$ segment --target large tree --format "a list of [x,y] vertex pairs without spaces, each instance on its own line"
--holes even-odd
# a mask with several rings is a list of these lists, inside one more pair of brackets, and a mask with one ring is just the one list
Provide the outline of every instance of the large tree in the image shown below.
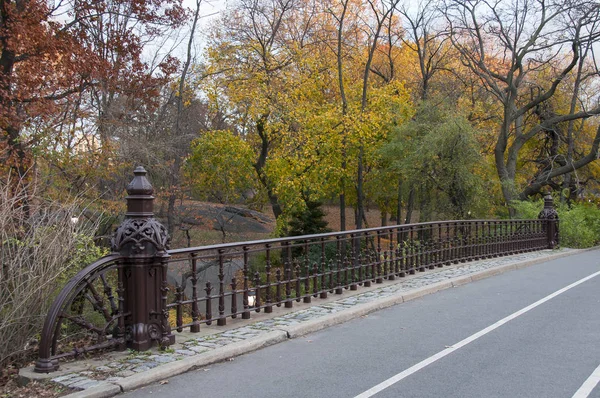
[[[588,152],[576,157],[574,151],[563,157],[557,147],[536,160],[540,167],[530,175],[523,176],[524,154],[528,146],[549,136],[558,145],[562,139],[565,124],[575,121],[584,121],[600,114],[600,107],[596,96],[585,98],[577,87],[583,80],[598,79],[598,70],[587,68],[588,73],[578,73],[578,65],[585,67],[593,52],[583,50],[598,41],[600,34],[597,27],[599,8],[597,3],[584,1],[526,0],[518,2],[507,2],[479,0],[447,0],[445,7],[445,13],[451,32],[452,42],[461,55],[461,60],[479,79],[481,84],[494,98],[499,107],[498,113],[491,108],[488,112],[499,119],[494,150],[494,159],[504,198],[507,203],[517,198],[524,199],[539,192],[545,185],[552,185],[555,179],[585,166],[597,158],[600,141],[600,128],[588,144]],[[566,92],[576,106],[561,107],[557,102],[561,94]],[[519,184],[519,178],[528,182]]]
[[96,102],[100,113],[98,125],[102,133],[110,93],[125,93],[130,97],[134,95],[131,89],[142,77],[146,83],[153,76],[141,58],[145,37],[153,37],[161,27],[179,25],[185,16],[179,0],[107,0],[93,1],[66,0],[57,2],[44,0],[0,0],[0,162],[20,178],[27,174],[32,164],[32,149],[41,139],[62,131],[52,126],[52,121],[64,114],[67,107],[81,109],[82,100],[89,105]]

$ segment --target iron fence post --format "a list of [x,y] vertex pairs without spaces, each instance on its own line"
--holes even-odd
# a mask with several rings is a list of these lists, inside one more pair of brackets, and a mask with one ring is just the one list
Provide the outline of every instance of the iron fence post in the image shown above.
[[124,288],[123,310],[126,315],[124,320],[127,347],[139,351],[147,350],[156,344],[163,347],[173,344],[175,340],[170,328],[166,303],[168,288],[166,278],[166,268],[168,264],[168,251],[169,238],[166,228],[153,217],[154,189],[146,177],[147,171],[139,165],[134,172],[135,177],[127,187],[127,210],[125,219],[115,232],[111,242],[112,250],[121,254],[123,260],[120,266],[122,270],[119,274],[119,282]]
[[543,228],[545,229],[547,238],[548,246],[549,249],[554,249],[559,243],[559,230],[558,226],[559,220],[558,212],[556,210],[554,206],[552,195],[548,191],[544,198],[544,206],[543,210],[539,213],[538,218],[545,221]]

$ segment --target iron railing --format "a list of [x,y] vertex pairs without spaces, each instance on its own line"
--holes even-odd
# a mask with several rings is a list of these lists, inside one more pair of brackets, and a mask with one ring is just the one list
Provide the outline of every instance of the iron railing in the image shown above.
[[113,254],[97,261],[78,273],[60,292],[48,313],[41,336],[39,356],[35,369],[38,373],[58,370],[58,359],[75,357],[97,350],[147,349],[154,345],[167,346],[174,343],[175,337],[170,330],[199,332],[202,324],[226,325],[228,318],[250,319],[252,311],[271,313],[274,307],[292,308],[295,302],[310,303],[313,299],[357,289],[430,269],[476,260],[555,247],[558,242],[558,218],[550,195],[546,195],[545,206],[537,220],[474,220],[429,222],[332,233],[169,250],[166,230],[153,216],[153,189],[145,177],[146,171],[139,167],[128,190],[126,219],[116,231],[113,240]]
[[[421,223],[351,231],[173,250],[169,251],[169,267],[182,277],[175,287],[174,300],[169,302],[168,308],[176,312],[176,329],[181,332],[186,329],[197,332],[201,324],[226,325],[226,318],[250,318],[251,311],[271,313],[274,306],[291,308],[294,302],[310,303],[314,297],[326,298],[330,294],[342,294],[345,289],[355,290],[360,286],[368,286],[430,269],[476,260],[549,248],[544,220],[470,220]],[[216,274],[213,281],[198,278],[199,271],[214,267]]]

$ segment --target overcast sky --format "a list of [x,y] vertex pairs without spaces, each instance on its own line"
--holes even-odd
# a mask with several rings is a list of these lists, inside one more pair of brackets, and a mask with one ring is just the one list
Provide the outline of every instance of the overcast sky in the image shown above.
[[[192,21],[191,17],[186,27],[179,30],[175,31],[170,35],[158,38],[155,42],[145,48],[144,53],[144,59],[152,64],[158,63],[167,54],[171,54],[181,59],[185,59],[188,39]],[[198,62],[203,56],[202,51],[206,45],[206,33],[211,22],[218,18],[220,14],[227,6],[228,0],[202,0],[200,18],[194,40],[194,46],[195,50],[193,55]],[[183,5],[193,11],[195,10],[196,0],[183,0]]]

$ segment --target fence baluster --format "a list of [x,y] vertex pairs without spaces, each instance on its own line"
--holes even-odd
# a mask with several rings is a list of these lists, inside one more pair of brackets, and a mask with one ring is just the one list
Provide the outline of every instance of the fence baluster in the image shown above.
[[368,231],[363,233],[365,241],[364,249],[363,250],[360,238],[360,234],[358,235],[357,248],[360,254],[358,256],[362,258],[361,262],[363,270],[363,286],[367,287],[371,286],[372,271],[371,256],[370,250],[368,246]]
[[266,276],[265,289],[266,296],[265,299],[265,304],[264,313],[272,313],[273,309],[272,305],[271,288],[272,284],[271,283],[271,247],[270,243],[265,245],[266,250],[265,271]]
[[336,240],[337,251],[336,260],[337,266],[336,281],[336,285],[335,294],[342,294],[343,292],[342,284],[341,280],[342,276],[342,263],[343,259],[342,256],[342,252],[341,237],[337,235]]
[[305,276],[304,283],[305,289],[303,301],[305,303],[309,303],[312,301],[311,298],[310,281],[311,283],[311,268],[309,263],[305,261]]
[[[351,244],[351,283],[350,290],[357,290],[358,286],[357,282],[359,282],[361,278],[359,265],[359,259],[357,255],[356,246],[356,240],[358,239],[355,234],[350,234]],[[357,274],[358,271],[358,276]]]
[[313,265],[313,297],[315,297],[315,299],[318,295],[318,290],[319,292],[318,285],[319,278],[318,271],[318,267],[317,262],[314,262]]
[[396,255],[396,251],[394,249],[394,237],[393,228],[388,231],[389,235],[389,243],[388,247],[390,262],[390,271],[388,277],[389,280],[395,280],[396,276],[398,273],[398,264]]
[[311,274],[311,267],[309,255],[309,248],[308,241],[305,241],[304,249],[305,255],[304,259],[305,281],[304,279],[305,285],[305,289],[303,303],[311,303],[311,292],[310,288]]
[[195,253],[191,253],[192,273],[191,279],[192,285],[192,309],[191,313],[192,317],[192,324],[190,328],[190,332],[195,333],[200,332],[199,313],[198,303],[197,286],[198,279],[197,274],[197,253],[193,252]]
[[410,226],[408,233],[408,238],[406,242],[407,259],[407,263],[409,274],[416,274],[415,264],[416,266],[415,252],[416,254],[416,244],[414,238],[414,228]]
[[348,289],[351,282],[350,277],[350,257],[348,253],[346,239],[343,239],[342,243],[343,247],[342,257],[343,277],[343,282],[342,286],[346,289]]
[[237,318],[237,282],[236,277],[233,277],[231,283],[232,294],[231,295],[231,316],[233,319]]
[[259,272],[255,272],[254,278],[255,290],[255,310],[257,313],[260,312],[262,303],[261,296],[261,284]]
[[176,285],[175,299],[176,297],[176,330],[181,333],[183,330],[182,326],[183,322],[183,307],[182,303],[183,297],[183,290],[180,284],[178,282]]
[[293,302],[291,298],[292,296],[292,289],[291,284],[292,280],[292,259],[291,246],[289,242],[285,242],[285,262],[284,277],[286,281],[286,295],[285,308],[293,308]]
[[212,322],[212,298],[211,293],[213,288],[211,282],[209,281],[210,282],[206,282],[206,288],[204,289],[206,292],[206,324],[211,326]]
[[243,246],[243,284],[244,282],[243,290],[244,288],[243,297],[243,305],[244,311],[242,315],[242,319],[250,319],[249,301],[248,297],[249,293],[249,263],[248,265],[249,257],[249,246]]
[[383,258],[381,246],[381,231],[377,230],[377,238],[376,259],[376,278],[375,282],[379,284],[384,282],[383,281],[382,274],[383,273],[382,264],[382,258]]
[[276,300],[277,304],[275,304],[279,307],[281,306],[282,298],[282,289],[281,291],[282,280],[281,269],[278,268],[276,271]]
[[425,247],[424,241],[425,237],[425,231],[421,225],[418,229],[417,237],[418,236],[419,237],[418,242],[417,248],[418,250],[417,258],[418,264],[418,268],[419,272],[424,272],[425,270],[425,259],[424,255]]
[[321,290],[320,296],[321,300],[327,298],[328,292],[327,293],[326,276],[326,267],[327,263],[325,249],[325,240],[326,239],[322,238],[320,239],[321,245],[321,264],[320,262],[321,267],[320,271],[321,283],[320,292]]
[[398,233],[397,235],[396,233],[397,239],[395,247],[396,255],[396,259],[398,266],[398,273],[399,277],[405,277],[406,275],[404,267],[404,257],[402,246],[402,240],[401,233]]
[[294,266],[293,270],[295,274],[295,285],[296,295],[295,293],[296,298],[296,302],[300,302],[301,298],[301,278],[300,267],[296,261],[296,265]]
[[336,264],[334,259],[330,259],[328,262],[328,275],[329,289],[329,293],[334,293],[335,289],[335,275],[334,277],[335,270],[335,266]]
[[218,305],[219,317],[217,323],[218,326],[222,326],[226,325],[225,310],[225,300],[224,265],[223,255],[224,251],[223,249],[218,249],[219,257],[219,272],[218,276],[219,282],[219,301]]
[[435,260],[435,250],[434,235],[434,231],[433,224],[429,224],[427,228],[427,263],[429,269],[433,269],[436,267]]

